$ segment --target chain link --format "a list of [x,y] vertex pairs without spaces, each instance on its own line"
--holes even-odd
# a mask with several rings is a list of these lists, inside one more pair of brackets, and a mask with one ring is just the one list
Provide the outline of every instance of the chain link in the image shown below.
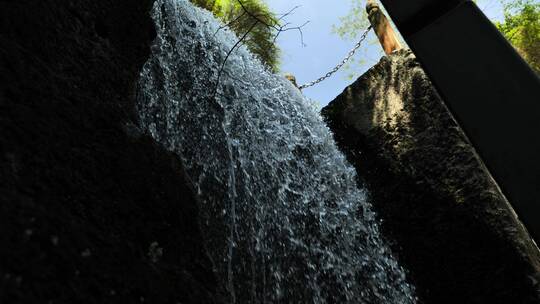
[[365,39],[366,39],[369,32],[372,28],[371,24],[364,32],[361,37],[360,39],[355,46],[341,62],[324,76],[319,78],[316,80],[306,84],[299,86],[300,90],[313,86],[325,80],[330,77],[345,65],[360,47]]

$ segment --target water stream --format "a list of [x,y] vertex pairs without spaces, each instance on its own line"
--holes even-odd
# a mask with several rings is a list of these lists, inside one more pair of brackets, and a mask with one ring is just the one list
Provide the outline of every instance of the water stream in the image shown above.
[[163,146],[179,155],[194,186],[200,202],[200,222],[207,249],[227,303],[414,303],[414,292],[379,233],[379,229],[364,190],[357,187],[354,170],[337,148],[331,134],[313,105],[287,80],[270,72],[242,46],[228,59],[216,90],[216,81],[225,56],[238,39],[208,12],[194,7],[186,0],[157,0],[152,11],[157,33],[151,56],[141,72],[137,110],[142,128]]

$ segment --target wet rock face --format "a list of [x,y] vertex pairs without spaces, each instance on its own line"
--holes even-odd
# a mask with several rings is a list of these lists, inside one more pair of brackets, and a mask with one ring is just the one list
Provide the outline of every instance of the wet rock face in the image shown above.
[[357,169],[361,183],[365,183],[370,193],[370,198],[382,222],[382,230],[393,243],[393,250],[398,254],[400,263],[407,269],[421,299],[425,303],[540,303],[538,288],[540,257],[539,252],[462,132],[445,107],[421,68],[410,51],[401,51],[382,60],[339,96],[322,112],[339,145]]
[[0,1],[0,287],[0,303],[215,303],[215,282],[210,263],[204,252],[197,222],[197,211],[194,197],[183,176],[183,169],[177,157],[167,152],[142,135],[135,122],[134,103],[138,74],[149,53],[149,46],[155,34],[149,13],[152,0],[78,1],[53,0],[35,1]]

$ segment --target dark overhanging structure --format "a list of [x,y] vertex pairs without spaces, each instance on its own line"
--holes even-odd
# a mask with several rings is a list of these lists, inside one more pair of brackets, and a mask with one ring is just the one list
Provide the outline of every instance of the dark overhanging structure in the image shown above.
[[458,0],[417,0],[413,1],[393,0],[380,0],[386,9],[402,35],[421,63],[448,107],[469,138],[473,145],[532,236],[538,244],[540,237],[540,79],[490,21],[472,1]]

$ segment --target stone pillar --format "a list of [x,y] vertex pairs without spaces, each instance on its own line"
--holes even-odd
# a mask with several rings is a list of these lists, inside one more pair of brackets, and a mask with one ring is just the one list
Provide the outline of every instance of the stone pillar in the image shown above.
[[540,303],[540,251],[463,132],[458,125],[410,50],[402,50],[385,57],[321,111],[338,144],[349,160],[357,169],[359,181],[368,188],[373,209],[381,221],[381,230],[389,240],[402,266],[408,270],[410,282],[414,283],[421,303],[430,304],[475,303]]
[[380,6],[373,0],[368,0],[367,3],[366,8],[368,15],[369,20],[386,54],[388,55],[395,51],[402,49],[402,47],[397,36],[390,23],[380,8]]

